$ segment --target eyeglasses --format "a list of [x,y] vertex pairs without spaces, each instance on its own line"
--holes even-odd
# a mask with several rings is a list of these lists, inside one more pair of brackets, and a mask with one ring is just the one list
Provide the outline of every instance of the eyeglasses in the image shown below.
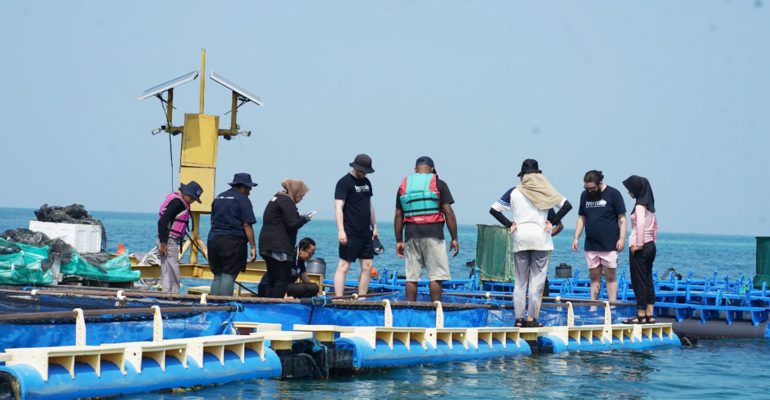
[[588,187],[584,185],[583,188],[588,191],[591,192],[595,191],[599,189],[599,186]]
[[306,253],[311,257],[314,256],[315,252],[315,251],[310,252],[310,251],[304,249],[300,250]]

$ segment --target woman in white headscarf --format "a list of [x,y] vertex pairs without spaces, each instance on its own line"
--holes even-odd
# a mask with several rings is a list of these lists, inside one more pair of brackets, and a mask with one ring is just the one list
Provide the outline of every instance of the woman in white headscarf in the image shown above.
[[[543,288],[547,274],[549,253],[553,248],[551,231],[572,208],[567,199],[554,189],[539,169],[537,161],[533,159],[528,159],[523,162],[521,171],[518,175],[521,179],[521,184],[508,190],[491,208],[490,212],[497,220],[510,229],[512,235],[515,266],[515,283],[514,300],[517,327],[539,327],[543,326],[537,320]],[[514,215],[513,222],[509,221],[501,211],[511,211]],[[560,209],[549,221],[548,214],[553,207]],[[525,309],[527,297],[527,289],[529,289],[529,302],[525,319]]]

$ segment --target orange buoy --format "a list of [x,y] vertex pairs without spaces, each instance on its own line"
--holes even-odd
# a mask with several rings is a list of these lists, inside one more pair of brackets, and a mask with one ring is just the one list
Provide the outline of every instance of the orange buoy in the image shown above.
[[371,277],[374,278],[378,278],[379,276],[379,274],[376,268],[372,267]]
[[118,249],[116,253],[117,255],[121,255],[122,254],[126,251],[123,244],[121,243],[118,244]]

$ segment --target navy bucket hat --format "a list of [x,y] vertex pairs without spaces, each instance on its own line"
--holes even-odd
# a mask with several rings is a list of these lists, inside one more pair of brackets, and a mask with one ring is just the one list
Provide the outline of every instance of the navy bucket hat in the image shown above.
[[250,187],[254,187],[258,185],[257,183],[253,183],[250,174],[246,173],[238,173],[234,176],[233,181],[228,184],[232,186],[240,184],[243,185]]
[[187,184],[180,184],[180,191],[184,194],[192,196],[198,203],[201,203],[200,197],[204,191],[198,183],[194,181],[191,181]]

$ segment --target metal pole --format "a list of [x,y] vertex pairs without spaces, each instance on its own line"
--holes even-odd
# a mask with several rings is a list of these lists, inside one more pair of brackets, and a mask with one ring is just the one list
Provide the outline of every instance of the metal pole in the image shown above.
[[201,67],[200,86],[200,110],[199,114],[204,115],[204,100],[205,78],[205,47],[202,51]]
[[232,96],[231,129],[231,134],[233,134],[234,135],[237,131],[236,115],[237,113],[237,101],[238,97],[236,92],[232,90]]
[[167,111],[167,131],[169,132],[171,131],[172,123],[173,101],[174,99],[174,89],[172,88],[168,90]]
[[[193,226],[193,230],[191,235],[193,239],[190,239],[191,244],[196,240],[194,239],[199,237],[199,232],[200,212],[193,211],[192,214]],[[198,246],[190,246],[190,264],[197,265],[198,257]]]

